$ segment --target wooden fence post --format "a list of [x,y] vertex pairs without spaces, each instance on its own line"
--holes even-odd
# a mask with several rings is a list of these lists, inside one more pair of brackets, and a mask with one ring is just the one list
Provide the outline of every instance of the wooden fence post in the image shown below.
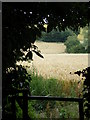
[[79,101],[79,116],[80,120],[84,120],[84,116],[83,107],[83,99]]
[[28,120],[28,94],[26,90],[24,91],[23,92],[23,120]]

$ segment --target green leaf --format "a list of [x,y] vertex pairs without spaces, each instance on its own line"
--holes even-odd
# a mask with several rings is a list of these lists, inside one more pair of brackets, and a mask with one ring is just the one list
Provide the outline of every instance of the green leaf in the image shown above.
[[29,51],[25,57],[27,59],[31,59],[32,61],[32,56],[33,56],[31,51]]
[[35,52],[39,57],[44,58],[40,53],[40,52],[33,50],[33,52]]

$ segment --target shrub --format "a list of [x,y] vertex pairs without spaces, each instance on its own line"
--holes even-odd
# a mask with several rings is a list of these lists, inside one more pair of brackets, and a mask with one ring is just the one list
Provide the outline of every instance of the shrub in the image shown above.
[[42,37],[38,40],[46,42],[65,42],[68,36],[74,35],[75,34],[71,29],[67,28],[66,27],[65,31],[62,31],[60,32],[57,27],[57,30],[54,30],[54,29],[49,33],[42,32]]
[[77,41],[77,36],[76,35],[74,36],[70,36],[68,37],[66,42],[64,43],[66,46],[66,52],[71,53],[86,53],[87,51],[83,45],[83,44],[80,43],[78,39]]
[[71,51],[74,53],[86,53],[85,47],[81,44],[74,46],[71,48]]

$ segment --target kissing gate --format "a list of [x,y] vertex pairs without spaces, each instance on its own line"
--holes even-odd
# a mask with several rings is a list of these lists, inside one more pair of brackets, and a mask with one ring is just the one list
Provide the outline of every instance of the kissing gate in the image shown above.
[[42,100],[57,101],[63,101],[78,102],[79,104],[79,120],[84,120],[83,105],[83,98],[65,98],[57,97],[53,96],[55,97],[51,96],[47,97],[48,96],[28,96],[28,90],[26,89],[22,90],[15,90],[14,93],[16,92],[17,93],[23,93],[23,96],[16,96],[14,95],[9,98],[12,100],[12,119],[16,120],[17,119],[16,116],[16,111],[15,100],[21,100],[22,98],[23,102],[23,107],[22,105],[23,114],[22,119],[25,120],[31,120],[31,119],[28,115],[28,100]]

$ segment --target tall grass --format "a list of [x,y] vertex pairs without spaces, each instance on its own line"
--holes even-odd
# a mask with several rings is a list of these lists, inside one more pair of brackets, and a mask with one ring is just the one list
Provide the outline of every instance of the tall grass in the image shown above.
[[[31,95],[42,96],[51,96],[68,97],[80,97],[79,94],[81,93],[82,89],[82,84],[80,85],[79,86],[78,81],[73,81],[69,80],[69,81],[55,79],[53,78],[46,79],[44,78],[36,72],[35,73],[35,68],[34,70],[31,74],[32,82],[31,80],[30,85]],[[31,101],[32,100],[28,101],[28,112],[29,116],[35,119],[36,118],[78,118],[79,116],[78,105],[77,103],[67,102],[52,101],[40,100],[35,100]],[[21,117],[21,112],[20,107],[17,111],[17,116]]]
[[82,83],[80,84],[78,84],[78,81],[68,80],[70,81],[66,80],[68,81],[62,80],[60,80],[52,78],[44,78],[40,75],[38,75],[36,71],[34,74],[34,71],[31,75],[32,80],[30,84],[31,89],[31,93],[32,95],[47,96],[53,96],[68,97],[79,97],[80,94],[82,90]]
[[[73,81],[69,80],[69,81],[55,79],[53,78],[46,79],[44,78],[36,72],[34,72],[31,74],[32,82],[30,83],[31,89],[31,93],[32,95],[43,96],[51,96],[68,97],[80,97],[80,96],[82,89],[82,83],[80,84],[78,84],[78,81]],[[66,102],[50,101],[40,101],[42,100],[38,101],[36,100],[32,102],[32,106],[33,106],[38,116],[38,117],[47,118],[78,118],[78,104],[76,103]]]

